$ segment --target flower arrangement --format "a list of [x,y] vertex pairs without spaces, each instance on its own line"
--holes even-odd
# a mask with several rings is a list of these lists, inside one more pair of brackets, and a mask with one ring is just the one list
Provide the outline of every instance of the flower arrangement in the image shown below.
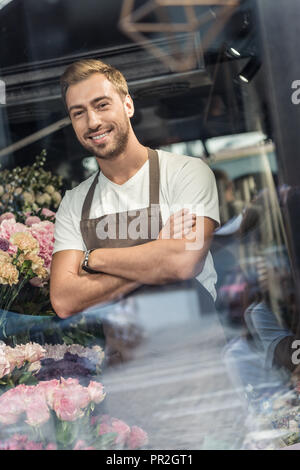
[[37,381],[32,374],[36,373],[41,367],[40,360],[46,356],[46,350],[38,344],[29,342],[31,343],[19,345],[13,348],[3,343],[0,344],[0,387],[6,389],[22,383],[36,383]]
[[30,166],[26,166],[22,168],[18,166],[12,170],[5,169],[0,172],[0,195],[1,199],[0,206],[0,212],[5,212],[9,211],[15,214],[22,220],[26,212],[37,213],[43,208],[51,208],[56,209],[61,201],[60,189],[62,185],[62,180],[61,176],[57,176],[48,171],[43,168],[45,163],[47,154],[46,150],[42,150],[41,154],[36,157],[36,161]]
[[5,238],[0,238],[0,245],[2,249],[0,251],[0,279],[1,295],[0,306],[5,312],[9,309],[21,290],[25,283],[36,277],[41,280],[48,278],[48,272],[44,264],[44,260],[39,255],[39,242],[27,231],[22,232],[16,232],[11,235],[8,242]]
[[17,425],[19,430],[21,425],[26,433],[22,435],[13,433],[12,437],[2,438],[0,444],[1,449],[59,449],[85,450],[96,449],[138,448],[146,445],[148,438],[146,433],[137,426],[130,427],[122,421],[116,418],[112,418],[107,415],[91,416],[96,406],[103,401],[106,395],[103,386],[100,382],[90,381],[87,387],[82,386],[77,379],[68,378],[58,380],[42,381],[35,385],[26,385],[22,384],[5,392],[0,398],[0,423],[3,429],[3,434],[7,434]]
[[[14,214],[8,212],[0,215],[0,285],[1,293],[0,308],[4,310],[12,309],[21,313],[29,313],[34,314],[43,310],[53,315],[52,308],[50,304],[48,283],[54,242],[54,225],[53,220],[56,214],[48,209],[44,209],[40,212],[43,214],[44,220],[39,217],[28,215],[25,219],[25,223],[17,222]],[[22,289],[27,284],[26,290]]]

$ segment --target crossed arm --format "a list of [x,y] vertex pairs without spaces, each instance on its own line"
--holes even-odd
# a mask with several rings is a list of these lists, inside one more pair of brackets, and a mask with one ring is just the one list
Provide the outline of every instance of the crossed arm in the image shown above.
[[[50,296],[53,307],[59,317],[66,318],[89,307],[98,303],[113,300],[134,290],[142,284],[164,284],[191,278],[200,273],[203,267],[215,227],[215,222],[207,217],[190,218],[190,223],[183,225],[189,227],[185,233],[179,223],[178,213],[170,217],[160,234],[159,239],[141,245],[125,248],[97,249],[90,254],[89,267],[101,272],[97,274],[89,274],[81,270],[84,253],[79,250],[64,250],[54,254],[51,267],[50,288]],[[171,237],[166,239],[167,234]]]

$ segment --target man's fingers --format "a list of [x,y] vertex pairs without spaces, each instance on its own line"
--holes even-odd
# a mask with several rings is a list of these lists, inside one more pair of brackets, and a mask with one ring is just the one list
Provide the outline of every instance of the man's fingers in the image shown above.
[[196,222],[196,218],[195,214],[189,214],[185,216],[180,218],[176,218],[173,222],[173,225],[177,227],[178,226],[185,226],[186,224],[190,224],[190,223],[194,225]]

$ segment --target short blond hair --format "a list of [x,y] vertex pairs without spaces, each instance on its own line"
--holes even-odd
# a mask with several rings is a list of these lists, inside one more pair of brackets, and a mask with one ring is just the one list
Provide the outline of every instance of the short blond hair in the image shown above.
[[127,81],[124,76],[119,70],[108,64],[96,59],[85,59],[73,63],[67,67],[60,80],[62,97],[67,110],[66,99],[67,88],[87,78],[96,73],[104,75],[114,86],[119,94],[125,96],[129,93]]

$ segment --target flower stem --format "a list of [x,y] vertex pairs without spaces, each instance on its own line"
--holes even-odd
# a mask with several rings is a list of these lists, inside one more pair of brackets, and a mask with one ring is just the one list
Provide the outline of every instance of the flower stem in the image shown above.
[[9,310],[10,307],[16,298],[26,282],[27,282],[27,278],[25,276],[14,291],[11,297],[8,301],[6,305],[5,310]]

